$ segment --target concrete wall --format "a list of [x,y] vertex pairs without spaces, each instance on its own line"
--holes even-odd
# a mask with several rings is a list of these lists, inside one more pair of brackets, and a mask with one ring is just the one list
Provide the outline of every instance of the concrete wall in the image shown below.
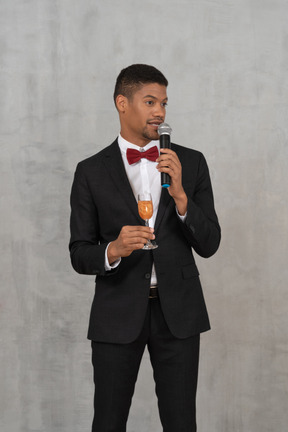
[[[93,277],[78,276],[71,268],[67,251],[70,189],[76,163],[110,143],[118,134],[118,121],[112,98],[115,79],[121,68],[135,62],[153,64],[166,74],[170,82],[167,120],[173,128],[173,141],[203,151],[209,163],[217,208],[223,231],[222,246],[217,255],[209,260],[197,259],[214,330],[202,336],[201,361],[198,398],[198,423],[200,432],[286,432],[288,421],[287,401],[288,255],[287,235],[288,135],[288,0],[176,0],[155,1],[81,0],[0,0],[1,225],[0,372],[0,429],[4,432],[89,432],[92,414],[92,369],[90,365],[90,346],[85,337],[93,291]],[[149,359],[145,353],[129,421],[128,432],[161,432]]]

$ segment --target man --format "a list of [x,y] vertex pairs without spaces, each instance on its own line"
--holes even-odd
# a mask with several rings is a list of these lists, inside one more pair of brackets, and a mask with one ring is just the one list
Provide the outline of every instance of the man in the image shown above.
[[[108,147],[93,156],[78,164],[71,194],[71,232],[70,249],[72,265],[78,273],[96,275],[96,290],[91,312],[88,336],[92,341],[92,357],[95,386],[93,432],[124,432],[143,351],[147,344],[153,369],[160,417],[164,432],[196,432],[195,405],[199,351],[199,334],[210,328],[198,272],[193,256],[192,248],[202,257],[211,257],[218,248],[220,240],[220,229],[214,207],[212,190],[207,165],[201,153],[175,144],[169,149],[159,149],[158,125],[165,121],[168,82],[162,73],[153,67],[146,65],[133,65],[122,70],[116,81],[114,100],[119,116],[121,129],[119,137]],[[150,227],[145,227],[137,209],[137,194],[148,190],[152,195],[154,212]],[[172,185],[167,189],[161,188],[160,172],[169,173]],[[152,251],[141,250],[150,238],[160,246]],[[130,149],[140,151],[134,160],[126,160],[130,153]]]

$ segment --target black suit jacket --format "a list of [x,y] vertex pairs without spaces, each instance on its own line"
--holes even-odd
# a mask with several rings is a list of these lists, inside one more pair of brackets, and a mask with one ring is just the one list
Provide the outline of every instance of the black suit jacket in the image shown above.
[[117,140],[113,144],[91,157],[79,163],[77,167],[71,193],[71,239],[69,245],[72,265],[76,271],[82,274],[96,275],[96,289],[91,311],[88,338],[97,341],[120,343],[132,342],[140,333],[144,320],[147,307],[152,265],[154,260],[157,277],[159,295],[164,315],[171,332],[178,338],[185,338],[209,329],[210,325],[197,269],[194,259],[192,249],[203,257],[209,257],[215,253],[218,248],[220,240],[220,228],[214,208],[213,196],[207,164],[202,154],[197,151],[172,144],[172,148],[177,154],[182,165],[182,183],[188,198],[188,212],[184,223],[177,217],[174,200],[170,196],[167,189],[162,190],[155,226],[155,234],[158,248],[152,251],[139,250],[122,259],[120,265],[114,270],[106,272],[104,265],[105,250],[108,243],[116,239],[123,225],[144,225],[143,221],[138,214],[137,204],[127,177]]

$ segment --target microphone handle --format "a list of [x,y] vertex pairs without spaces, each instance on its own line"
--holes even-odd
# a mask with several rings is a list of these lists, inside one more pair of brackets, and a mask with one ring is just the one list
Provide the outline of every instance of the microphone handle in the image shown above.
[[[160,148],[171,148],[170,135],[166,134],[162,134],[160,137]],[[171,178],[169,174],[161,172],[161,184],[163,188],[168,188],[171,184]]]

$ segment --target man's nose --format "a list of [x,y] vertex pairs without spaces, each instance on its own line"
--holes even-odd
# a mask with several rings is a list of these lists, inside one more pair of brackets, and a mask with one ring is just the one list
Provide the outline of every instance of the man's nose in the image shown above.
[[164,119],[165,117],[166,111],[164,106],[160,104],[157,104],[153,107],[155,108],[153,114],[156,117],[160,117],[158,118]]

